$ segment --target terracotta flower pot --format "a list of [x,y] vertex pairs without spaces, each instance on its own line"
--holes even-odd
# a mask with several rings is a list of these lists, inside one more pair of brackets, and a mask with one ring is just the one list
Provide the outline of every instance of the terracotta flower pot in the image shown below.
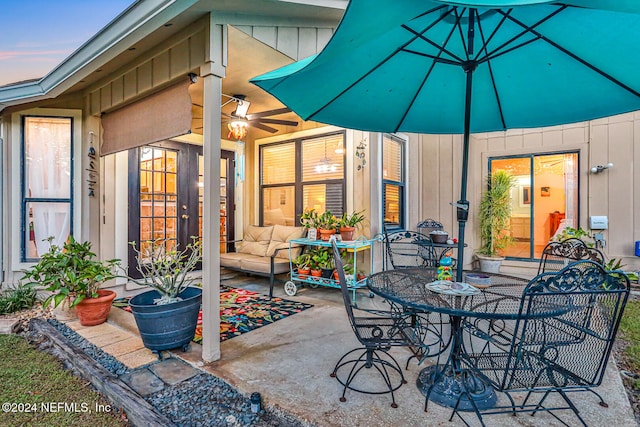
[[322,273],[322,270],[317,270],[311,269],[310,272],[312,277],[321,277]]
[[75,306],[76,313],[82,326],[92,326],[101,324],[105,322],[108,316],[112,303],[116,296],[115,291],[105,290],[98,290],[99,297],[95,298],[86,298],[81,302]]
[[355,231],[355,227],[340,227],[340,234],[342,238],[343,241],[352,241],[354,238]]
[[331,236],[332,234],[333,236],[336,232],[336,230],[334,229],[319,229],[321,240],[325,241],[329,241]]
[[310,270],[309,268],[305,269],[298,268],[297,273],[299,278],[306,278],[310,274]]

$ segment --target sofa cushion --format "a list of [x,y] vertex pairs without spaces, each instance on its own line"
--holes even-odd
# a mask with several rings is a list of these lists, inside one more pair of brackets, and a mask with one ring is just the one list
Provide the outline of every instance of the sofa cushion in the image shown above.
[[[303,237],[305,233],[305,227],[285,226],[277,224],[273,226],[273,232],[271,236],[271,240],[268,246],[266,253],[267,256],[273,256],[273,255],[277,249],[285,248],[288,249],[290,240]],[[280,250],[276,255],[277,258],[289,259],[289,250]],[[302,248],[292,248],[291,258],[296,258],[299,254]]]
[[[271,257],[261,257],[249,255],[245,255],[243,259],[240,262],[240,269],[244,271],[250,271],[265,274],[270,274],[270,265]],[[274,258],[274,274],[284,273],[290,271],[290,265],[288,260],[278,258]]]
[[267,251],[272,234],[274,226],[267,226],[263,227],[255,226],[247,226],[244,232],[243,241],[238,244],[237,248],[237,252],[240,253],[262,256],[266,256]]
[[234,252],[232,253],[220,253],[220,265],[223,267],[227,267],[231,268],[240,269],[241,265],[240,264],[242,259],[248,255]]

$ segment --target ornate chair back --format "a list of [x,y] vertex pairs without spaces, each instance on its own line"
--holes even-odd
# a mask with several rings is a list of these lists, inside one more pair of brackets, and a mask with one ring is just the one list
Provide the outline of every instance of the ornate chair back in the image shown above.
[[438,259],[433,247],[433,242],[429,236],[418,232],[410,231],[398,231],[390,233],[386,233],[383,240],[384,249],[383,266],[384,269],[412,268],[413,267],[437,267],[438,263]]
[[427,235],[432,231],[443,230],[443,224],[435,220],[429,218],[422,221],[417,224],[417,232]]
[[562,269],[572,262],[580,260],[590,260],[604,265],[604,255],[597,249],[589,247],[581,240],[576,238],[571,238],[560,242],[549,242],[543,250],[538,270],[538,274],[546,272],[554,272]]
[[[576,262],[555,273],[544,273],[533,279],[526,288],[521,303],[521,313],[515,335],[518,339],[513,346],[515,350],[537,355],[536,359],[550,375],[543,375],[530,385],[537,387],[595,387],[601,383],[617,331],[630,290],[628,277],[620,272],[608,272],[597,262],[586,260]],[[505,384],[509,388],[521,382],[516,368]],[[513,367],[520,368],[523,360],[516,362],[515,357]]]

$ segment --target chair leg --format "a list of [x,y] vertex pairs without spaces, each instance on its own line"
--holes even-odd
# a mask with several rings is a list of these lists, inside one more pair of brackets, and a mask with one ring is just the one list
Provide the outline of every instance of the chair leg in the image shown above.
[[[348,352],[339,360],[330,376],[336,378],[343,387],[343,392],[340,401],[342,402],[346,401],[346,391],[347,389],[366,394],[385,394],[390,393],[392,398],[392,407],[397,409],[394,392],[407,382],[403,374],[402,369],[394,357],[384,350],[378,350],[371,348],[358,348]],[[353,381],[365,368],[368,369],[374,368],[380,375],[384,383],[384,389],[380,390],[363,389],[353,385]],[[349,369],[348,374],[341,379],[338,371],[343,368]],[[397,374],[400,379],[396,384],[392,379],[392,374]],[[350,357],[356,352],[361,352],[357,357]]]

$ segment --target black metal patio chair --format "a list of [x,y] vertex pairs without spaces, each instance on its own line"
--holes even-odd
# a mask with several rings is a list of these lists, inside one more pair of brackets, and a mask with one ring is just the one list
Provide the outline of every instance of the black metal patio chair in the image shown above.
[[[565,425],[569,425],[557,416],[556,411],[572,410],[582,424],[587,425],[568,395],[573,392],[590,391],[601,384],[619,325],[630,291],[628,278],[621,272],[609,272],[596,262],[587,260],[574,262],[557,273],[544,273],[537,276],[528,283],[521,298],[519,316],[516,321],[514,335],[506,351],[494,346],[480,345],[481,351],[474,351],[474,340],[465,338],[464,349],[460,355],[462,370],[459,375],[474,374],[507,396],[511,404],[480,410],[474,405],[474,411],[484,427],[483,415],[528,412],[534,415],[539,411],[547,411]],[[515,404],[512,392],[527,392],[523,404]],[[529,398],[538,393],[543,394],[538,402],[529,404]],[[466,423],[456,405],[450,419],[456,414]],[[547,399],[553,392],[561,397],[554,402]],[[470,396],[469,390],[464,390],[462,395]]]
[[[332,244],[335,266],[338,275],[345,308],[351,325],[356,337],[362,346],[354,349],[343,355],[336,364],[330,376],[335,377],[343,387],[341,402],[347,401],[345,396],[347,389],[366,394],[383,394],[390,393],[392,398],[392,407],[397,408],[394,392],[407,382],[396,359],[388,351],[393,347],[419,345],[418,341],[411,343],[412,336],[411,327],[406,321],[406,317],[397,315],[390,311],[386,313],[376,309],[372,314],[360,309],[368,316],[355,316],[342,260],[335,240]],[[379,373],[382,383],[368,384],[356,378],[364,371],[369,372],[374,370]],[[361,375],[372,381],[371,375]]]
[[587,244],[581,240],[576,238],[570,238],[560,242],[553,241],[548,243],[543,250],[538,270],[538,274],[546,272],[553,272],[558,271],[566,267],[569,263],[581,260],[590,260],[598,263],[604,265],[604,256],[600,250],[587,246]]
[[433,242],[429,236],[418,232],[403,230],[389,233],[385,232],[382,243],[384,248],[383,265],[384,269],[412,268],[419,267],[427,267],[436,268],[438,265],[437,255],[433,247]]
[[[418,232],[402,230],[384,234],[382,241],[384,254],[383,259],[383,269],[420,268],[437,268],[439,260],[430,237]],[[412,348],[414,355],[407,360],[407,368],[411,358],[417,358],[419,364],[428,357],[440,356],[448,346],[451,336],[448,332],[449,318],[445,315],[401,307],[390,302],[391,308],[401,316],[410,316],[410,322],[414,334],[418,335],[421,346]]]

